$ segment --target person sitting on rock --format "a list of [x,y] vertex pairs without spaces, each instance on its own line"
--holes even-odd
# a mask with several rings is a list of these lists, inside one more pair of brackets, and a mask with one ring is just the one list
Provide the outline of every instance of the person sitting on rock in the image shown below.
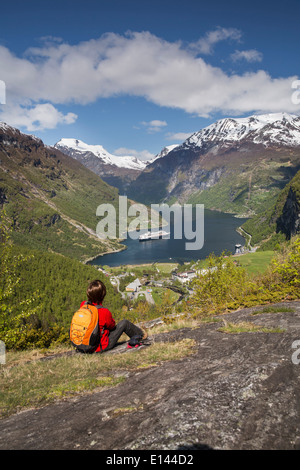
[[[129,321],[125,319],[122,320],[116,324],[109,309],[102,306],[102,303],[106,295],[106,288],[104,283],[99,280],[93,280],[89,285],[86,292],[87,294],[88,302],[95,306],[100,306],[103,308],[98,308],[99,322],[100,331],[104,331],[100,339],[100,343],[95,352],[100,352],[109,350],[113,348],[122,334],[125,333],[130,339],[134,336],[140,336],[142,341],[148,337],[147,332]],[[80,308],[87,302],[83,301],[80,306]]]

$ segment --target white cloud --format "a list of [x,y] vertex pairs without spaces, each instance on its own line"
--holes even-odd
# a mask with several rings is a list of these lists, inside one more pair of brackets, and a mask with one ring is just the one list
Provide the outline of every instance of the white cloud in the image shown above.
[[153,127],[162,127],[167,126],[167,122],[165,121],[157,120],[153,120],[148,123],[148,124]]
[[257,62],[255,61],[261,62],[263,58],[263,54],[255,49],[250,49],[252,50],[246,50],[240,51],[236,50],[233,54],[231,54],[232,61],[245,60],[248,62]]
[[184,141],[190,137],[195,131],[194,132],[186,133],[182,132],[174,133],[168,133],[166,137],[167,137],[168,140],[177,141],[183,142]]
[[153,120],[149,122],[142,122],[141,124],[147,128],[147,132],[149,133],[153,133],[160,132],[166,125],[167,127],[167,121]]
[[239,42],[242,36],[242,32],[235,28],[223,28],[219,27],[214,30],[207,32],[205,36],[201,38],[196,42],[190,44],[190,48],[198,53],[205,54],[212,54],[214,46],[219,42],[227,40],[233,40]]
[[33,107],[28,108],[20,106],[5,106],[0,114],[0,119],[16,127],[26,127],[27,131],[32,131],[48,129],[54,129],[59,124],[73,124],[77,118],[77,115],[73,113],[69,113],[65,115],[60,112],[51,104],[46,103],[44,104],[39,104]]
[[[60,122],[74,122],[75,114],[62,115],[57,108],[60,104],[83,104],[92,103],[101,98],[128,95],[141,97],[160,106],[179,109],[204,117],[217,113],[236,115],[253,112],[298,112],[300,107],[291,101],[291,84],[299,77],[295,76],[274,78],[266,71],[260,70],[252,73],[228,74],[219,67],[213,66],[194,54],[202,50],[210,53],[214,45],[221,40],[239,40],[241,32],[235,29],[219,28],[197,42],[184,47],[182,43],[163,40],[148,32],[135,33],[130,32],[122,36],[112,33],[108,33],[99,38],[71,45],[57,41],[47,42],[42,48],[30,48],[23,57],[18,57],[4,47],[0,45],[0,61],[1,79],[5,81],[7,89],[6,97],[7,105],[16,107],[14,114],[32,129],[44,126],[54,126]],[[155,132],[163,128],[163,121],[155,120],[152,126],[148,122],[148,131]],[[50,116],[46,115],[46,108],[40,108],[46,101]]]
[[114,154],[118,156],[133,156],[141,160],[145,161],[150,160],[156,155],[151,153],[147,150],[144,150],[140,151],[123,147],[120,147],[114,151]]

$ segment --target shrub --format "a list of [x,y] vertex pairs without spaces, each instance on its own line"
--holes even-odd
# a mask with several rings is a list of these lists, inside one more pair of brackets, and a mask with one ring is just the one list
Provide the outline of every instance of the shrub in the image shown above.
[[253,281],[249,278],[245,269],[236,265],[232,257],[227,257],[224,252],[222,255],[218,256],[211,254],[208,259],[208,265],[206,269],[201,271],[199,275],[194,279],[193,284],[194,294],[191,300],[191,305],[199,309],[203,313],[214,313],[227,308],[237,308],[246,295],[250,293],[253,288]]
[[54,344],[59,344],[69,342],[69,336],[63,328],[57,325],[50,326],[45,332],[42,328],[35,328],[31,326],[27,325],[25,327],[16,331],[14,330],[10,330],[6,333],[5,338],[6,349],[23,350],[33,348],[42,348],[40,349],[48,348]]
[[273,259],[269,268],[265,274],[250,278],[245,269],[236,265],[232,257],[227,257],[224,253],[220,256],[210,255],[208,259],[208,268],[202,271],[193,282],[194,294],[190,303],[196,316],[197,315],[216,313],[222,311],[235,310],[241,307],[250,307],[255,305],[278,302],[284,300],[294,300],[300,298],[300,237],[298,236],[282,246],[279,254]]
[[287,285],[293,288],[296,292],[300,293],[300,238],[296,237],[289,245],[283,245],[282,249],[277,257],[272,263],[272,269],[274,274],[278,274],[279,278],[279,282]]

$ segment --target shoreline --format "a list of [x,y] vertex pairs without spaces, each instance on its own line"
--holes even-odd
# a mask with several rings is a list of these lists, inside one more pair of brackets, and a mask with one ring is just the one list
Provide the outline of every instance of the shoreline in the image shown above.
[[[87,264],[92,261],[101,256],[104,256],[110,254],[118,253],[126,250],[127,248],[127,246],[126,245],[122,245],[121,244],[122,248],[115,250],[106,251],[105,253],[100,253],[94,256],[83,261],[82,260],[83,264]],[[127,239],[129,231],[128,233],[127,231],[127,236],[126,238],[124,233],[122,234],[125,237],[120,239],[119,240],[120,245],[123,241]],[[145,230],[147,229],[143,227],[142,229]],[[162,227],[162,226],[158,228],[161,229]],[[147,230],[151,230],[151,226],[150,229]],[[156,228],[158,227],[153,227]]]
[[96,255],[92,257],[87,259],[88,260],[83,261],[83,264],[87,264],[92,261],[96,259],[101,256],[104,256],[110,254],[118,253],[126,250],[127,248],[124,244],[123,247],[119,249],[115,250],[111,250],[104,253],[101,253]]

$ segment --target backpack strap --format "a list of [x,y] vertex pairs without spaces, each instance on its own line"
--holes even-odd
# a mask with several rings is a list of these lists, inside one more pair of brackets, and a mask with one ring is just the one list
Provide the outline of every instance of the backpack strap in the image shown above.
[[92,302],[86,301],[85,300],[84,305],[90,305],[96,307],[97,309],[104,308],[103,306],[99,304],[100,305],[94,305]]
[[[106,328],[105,327],[104,325],[101,331],[100,329],[100,339],[99,343],[101,351],[102,354],[103,351],[101,341],[102,336]],[[95,305],[91,302],[87,301],[86,300],[85,305],[90,305],[95,306],[98,310],[102,308],[105,308],[101,305]]]

